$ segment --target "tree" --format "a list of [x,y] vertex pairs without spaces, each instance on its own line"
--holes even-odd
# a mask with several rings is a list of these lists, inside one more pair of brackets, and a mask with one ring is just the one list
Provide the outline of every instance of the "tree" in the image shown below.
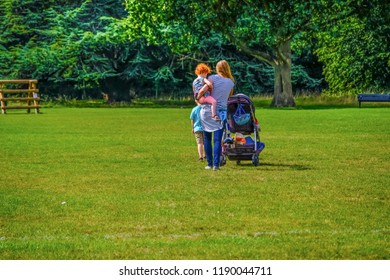
[[48,1],[34,1],[6,0],[0,6],[2,10],[0,28],[3,32],[0,41],[0,63],[7,66],[0,69],[1,76],[12,78],[29,78],[33,77],[41,81],[41,92],[48,92],[52,97],[56,95],[71,97],[85,97],[96,92],[100,95],[99,85],[109,89],[109,84],[119,84],[114,82],[104,82],[115,79],[118,75],[116,66],[125,63],[121,50],[123,46],[126,54],[126,46],[111,43],[107,40],[103,40],[95,35],[99,32],[104,31],[108,22],[100,19],[104,16],[112,18],[118,18],[126,15],[123,5],[118,1],[110,0]]
[[[237,81],[237,90],[256,94],[273,92],[273,67],[246,53],[237,51],[237,46],[227,35],[220,32],[218,25],[211,30],[200,19],[197,23],[194,13],[187,16],[195,25],[182,25],[182,19],[165,23],[160,18],[150,17],[150,21],[160,26],[160,33],[139,22],[129,25],[129,20],[122,20],[127,14],[121,2],[114,0],[49,0],[45,1],[21,0],[3,0],[0,5],[0,61],[1,65],[0,74],[1,78],[35,78],[40,80],[41,93],[50,98],[60,97],[71,98],[91,98],[101,97],[101,92],[107,93],[115,101],[130,101],[135,95],[141,97],[164,96],[179,97],[190,96],[191,89],[190,84],[194,77],[193,70],[198,62],[205,60],[214,65],[219,59],[225,59],[230,62]],[[298,87],[314,87],[317,82],[306,75],[307,70],[298,65],[293,65],[291,79]],[[190,1],[179,1],[182,5],[175,5],[169,9],[175,14],[181,14],[190,8],[183,4]],[[157,14],[168,3],[150,1],[153,14]],[[257,48],[262,49],[255,39],[247,42]],[[204,13],[203,17],[206,22],[211,22],[211,14]],[[245,20],[241,18],[242,22],[237,28],[247,28]],[[201,10],[200,3],[191,3],[197,10]],[[245,29],[240,34],[245,36]],[[175,18],[167,13],[170,19]]]
[[373,92],[388,90],[390,86],[390,4],[382,1],[375,0],[371,1],[350,1],[337,7],[334,6],[330,8],[339,10],[341,8],[349,15],[336,21],[332,18],[325,19],[318,18],[319,22],[324,28],[314,35],[319,41],[318,48],[316,52],[319,58],[325,65],[324,70],[325,77],[329,85],[328,93],[333,94],[338,94],[341,92],[357,93],[366,91]]
[[272,106],[295,106],[292,89],[291,76],[292,57],[291,42],[296,35],[311,28],[310,24],[313,14],[320,14],[321,1],[292,0],[288,1],[263,1],[249,0],[245,1],[233,0],[212,0],[197,2],[186,0],[147,0],[143,1],[125,0],[129,15],[126,19],[130,38],[145,37],[152,43],[167,43],[175,52],[184,53],[194,50],[202,37],[207,36],[212,32],[217,32],[221,34],[237,47],[240,51],[272,66],[274,70],[274,94]]
[[[75,36],[75,33],[70,31],[68,22],[74,17],[74,12],[81,1],[34,1],[6,0],[0,5],[1,9],[0,28],[2,32],[0,43],[0,47],[2,50],[0,58],[2,65],[0,71],[0,75],[6,78],[29,78],[33,77],[41,80],[46,81],[59,73],[64,73],[74,63],[78,53],[78,46],[77,41],[79,37]],[[72,10],[73,12],[66,12]]]

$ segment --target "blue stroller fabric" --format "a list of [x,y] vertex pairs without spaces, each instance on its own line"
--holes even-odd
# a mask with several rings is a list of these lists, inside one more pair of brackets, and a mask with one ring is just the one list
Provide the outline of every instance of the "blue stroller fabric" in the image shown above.
[[259,148],[256,148],[260,151],[262,151],[265,147],[265,146],[264,142],[257,142],[257,147]]
[[241,125],[247,124],[250,119],[251,118],[250,113],[246,113],[244,109],[242,104],[239,104],[235,113],[233,116],[233,118],[236,124]]

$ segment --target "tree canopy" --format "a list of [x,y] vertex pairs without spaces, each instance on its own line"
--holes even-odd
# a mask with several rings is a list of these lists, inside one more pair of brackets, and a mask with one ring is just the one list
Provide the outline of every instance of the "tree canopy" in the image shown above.
[[314,91],[325,89],[327,93],[370,91],[384,91],[389,89],[390,52],[389,47],[389,4],[378,1],[351,0],[313,1],[293,0],[289,1],[221,0],[210,0],[199,2],[184,0],[152,0],[137,1],[93,0],[61,1],[3,0],[0,4],[0,78],[32,78],[39,79],[42,94],[49,98],[100,98],[102,93],[107,93],[114,101],[129,101],[136,97],[154,97],[169,96],[177,98],[192,96],[190,82],[194,79],[193,70],[198,62],[207,62],[213,67],[219,59],[229,60],[236,80],[236,89],[249,95],[274,93],[273,106],[294,106],[293,93],[301,90]]
[[[362,91],[379,92],[390,88],[390,4],[375,0],[373,1],[351,1],[349,8],[355,12],[336,21],[332,18],[328,19],[319,19],[324,27],[321,31],[315,34],[318,41],[316,52],[319,59],[325,65],[323,73],[329,85],[328,92],[333,93],[348,92],[357,93]],[[340,7],[331,7],[334,9],[340,9]],[[343,9],[344,13],[349,10]]]
[[309,28],[313,14],[320,13],[321,1],[258,1],[210,0],[199,3],[187,0],[173,0],[147,1],[126,0],[126,7],[129,13],[127,20],[129,28],[129,38],[143,36],[150,42],[155,44],[161,42],[167,43],[174,51],[181,53],[196,52],[199,48],[202,38],[211,36],[213,32],[221,34],[222,39],[233,45],[239,51],[269,65],[274,68],[274,95],[273,106],[295,106],[292,90],[291,73],[292,59],[291,42],[295,36]]

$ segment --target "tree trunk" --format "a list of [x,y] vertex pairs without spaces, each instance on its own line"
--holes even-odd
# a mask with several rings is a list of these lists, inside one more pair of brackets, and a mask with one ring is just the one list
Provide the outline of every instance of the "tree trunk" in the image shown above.
[[275,58],[274,63],[274,96],[271,105],[273,107],[294,107],[295,103],[292,91],[291,74],[291,51],[290,42],[288,41],[286,42],[282,42],[278,47],[276,60]]
[[104,79],[100,82],[100,86],[103,93],[109,95],[107,96],[108,100],[108,103],[111,103],[119,101],[131,102],[134,94],[130,94],[130,92],[131,86],[129,81],[126,81],[121,79],[117,77],[109,77]]

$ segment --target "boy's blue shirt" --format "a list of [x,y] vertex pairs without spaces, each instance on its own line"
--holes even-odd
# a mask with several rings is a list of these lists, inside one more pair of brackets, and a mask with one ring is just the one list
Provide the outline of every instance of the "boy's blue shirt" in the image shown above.
[[199,106],[194,107],[190,115],[190,119],[194,121],[194,132],[203,131],[203,130],[200,119],[200,114],[201,106],[197,105]]

